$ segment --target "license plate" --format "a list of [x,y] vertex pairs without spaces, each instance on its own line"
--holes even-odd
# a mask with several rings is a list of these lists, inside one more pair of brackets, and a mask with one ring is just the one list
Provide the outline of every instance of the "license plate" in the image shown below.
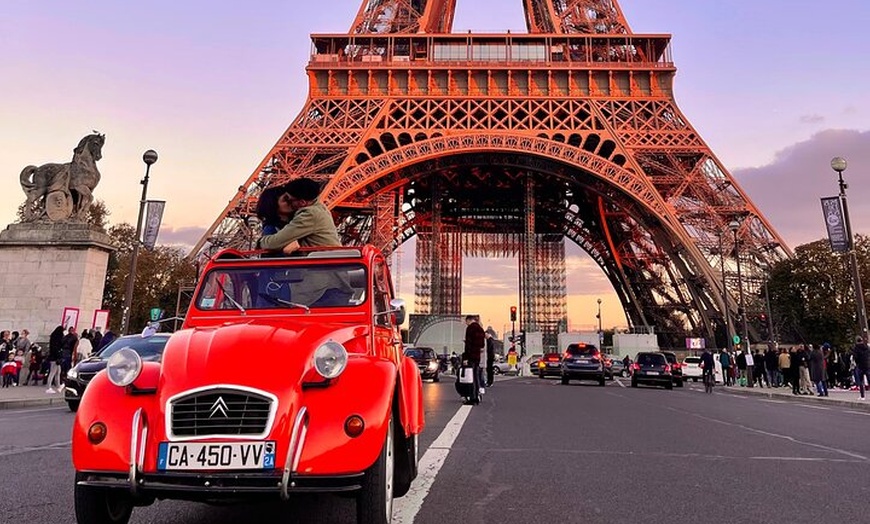
[[574,362],[581,363],[585,364],[590,362],[589,359],[578,359]]
[[548,366],[551,367],[559,367],[559,363],[548,363]]
[[657,371],[647,371],[646,374],[651,375],[658,375],[661,374]]
[[185,443],[165,442],[159,443],[157,469],[162,471],[173,470],[246,470],[273,469],[275,465],[275,441],[264,441],[260,442],[233,442]]

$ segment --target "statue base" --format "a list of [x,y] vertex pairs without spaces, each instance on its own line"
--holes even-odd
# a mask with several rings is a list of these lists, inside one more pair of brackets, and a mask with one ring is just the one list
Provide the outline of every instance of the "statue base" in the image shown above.
[[11,224],[0,233],[0,289],[4,290],[0,302],[0,329],[18,330],[29,329],[31,341],[47,342],[50,333],[59,325],[73,323],[79,331],[92,328],[95,310],[102,309],[103,297],[109,254],[117,249],[111,238],[102,230],[88,224],[67,222],[63,223],[33,223]]

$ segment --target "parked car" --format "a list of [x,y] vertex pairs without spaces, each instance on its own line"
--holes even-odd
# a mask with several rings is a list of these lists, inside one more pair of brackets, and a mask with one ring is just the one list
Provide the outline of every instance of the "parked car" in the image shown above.
[[689,356],[684,359],[682,363],[682,374],[685,379],[691,378],[695,382],[696,382],[703,377],[703,371],[700,365],[701,363],[701,357]]
[[592,345],[581,343],[569,344],[561,363],[561,384],[568,384],[570,380],[594,380],[598,382],[599,386],[605,386],[605,374],[603,357],[599,349]]
[[541,379],[542,379],[548,376],[561,376],[561,365],[562,355],[559,353],[547,353],[538,361],[537,368],[535,371]]
[[135,507],[173,499],[190,500],[219,504],[267,499],[304,502],[313,493],[335,493],[354,498],[359,523],[387,523],[394,498],[405,496],[417,474],[418,439],[424,425],[422,382],[416,363],[401,352],[399,329],[406,316],[404,301],[394,297],[387,260],[378,248],[368,245],[359,247],[303,248],[290,257],[263,257],[259,254],[226,249],[207,260],[181,330],[170,335],[160,362],[144,361],[133,350],[122,348],[108,359],[106,370],[95,376],[81,402],[72,428],[72,461],[75,469],[74,502],[77,523],[127,524]]
[[628,371],[625,367],[624,362],[618,356],[610,354],[606,354],[605,357],[606,368],[608,379],[612,380],[614,376],[624,377],[628,375]]
[[683,378],[682,367],[677,358],[676,354],[672,352],[666,351],[660,352],[665,356],[671,368],[671,373],[673,378],[674,384],[678,387],[683,387]]
[[505,361],[496,361],[493,365],[493,371],[494,375],[509,374],[514,372],[509,364]]
[[638,354],[635,361],[632,365],[631,383],[631,387],[635,388],[642,384],[662,386],[669,390],[673,389],[673,379],[671,367],[663,353],[659,352],[643,352]]
[[537,372],[538,368],[538,364],[540,360],[543,356],[542,354],[533,354],[528,357],[527,361],[529,366],[530,372],[533,374]]
[[144,336],[137,334],[117,338],[97,353],[73,366],[67,373],[64,383],[64,397],[71,411],[76,412],[81,400],[88,385],[97,373],[105,369],[109,358],[119,350],[125,348],[131,349],[138,354],[143,361],[152,361],[159,362],[166,344],[169,338],[169,334],[157,334],[150,336]]
[[411,347],[404,350],[405,356],[413,359],[416,363],[422,379],[426,380],[430,379],[434,382],[440,382],[440,362],[435,353],[434,349],[425,347]]

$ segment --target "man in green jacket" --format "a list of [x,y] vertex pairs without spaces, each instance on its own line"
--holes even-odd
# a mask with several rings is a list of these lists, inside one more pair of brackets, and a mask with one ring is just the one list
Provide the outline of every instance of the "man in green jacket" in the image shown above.
[[288,255],[301,247],[324,246],[341,246],[340,242],[331,212],[319,199],[320,185],[314,180],[307,178],[298,178],[284,185],[285,193],[279,197],[292,207],[294,213],[289,223],[275,234],[262,236],[258,242],[259,248],[275,251],[282,251]]

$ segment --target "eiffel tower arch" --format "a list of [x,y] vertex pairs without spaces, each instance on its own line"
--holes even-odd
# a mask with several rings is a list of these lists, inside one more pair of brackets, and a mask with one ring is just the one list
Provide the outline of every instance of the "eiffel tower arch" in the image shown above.
[[[249,245],[252,233],[247,224],[262,189],[304,175],[324,183],[323,200],[332,210],[345,244],[372,243],[389,253],[416,236],[415,292],[417,313],[460,314],[463,256],[515,256],[519,259],[520,318],[523,329],[543,331],[550,345],[567,318],[565,240],[576,243],[596,262],[612,284],[632,328],[655,328],[662,345],[679,346],[686,336],[704,337],[722,347],[736,330],[739,315],[750,316],[760,303],[765,268],[791,255],[787,246],[682,114],[675,101],[672,85],[676,73],[668,34],[634,34],[616,0],[523,0],[529,34],[452,34],[456,0],[364,0],[348,34],[312,36],[312,54],[308,67],[309,95],[303,109],[195,247],[193,255],[207,254],[221,247]],[[747,312],[738,308],[740,282],[747,298]],[[750,324],[751,339],[762,338]]]

